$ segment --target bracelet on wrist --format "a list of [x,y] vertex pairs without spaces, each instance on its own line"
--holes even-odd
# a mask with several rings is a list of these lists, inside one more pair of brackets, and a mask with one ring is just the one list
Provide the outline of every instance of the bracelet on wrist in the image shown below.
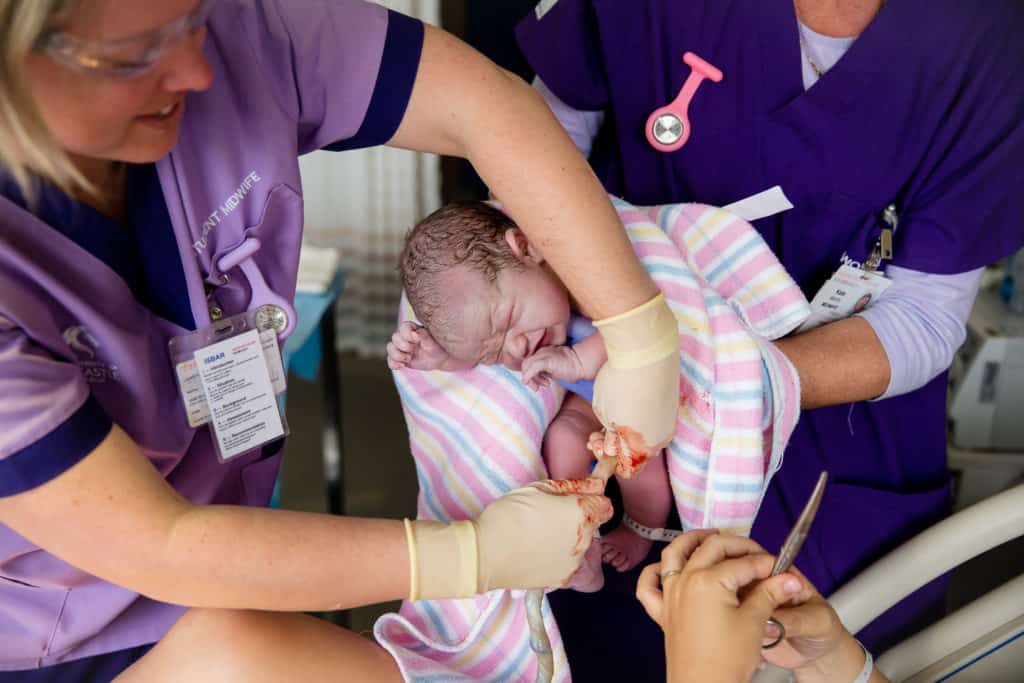
[[871,677],[874,668],[872,655],[862,643],[858,640],[854,639],[863,651],[865,656],[865,662],[861,671],[852,683],[868,683]]

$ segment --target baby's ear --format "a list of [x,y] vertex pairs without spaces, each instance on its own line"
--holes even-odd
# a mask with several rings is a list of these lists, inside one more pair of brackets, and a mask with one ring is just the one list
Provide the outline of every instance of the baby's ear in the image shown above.
[[520,260],[531,260],[538,264],[543,262],[543,257],[530,241],[522,230],[517,227],[507,229],[504,234],[505,240],[515,256]]

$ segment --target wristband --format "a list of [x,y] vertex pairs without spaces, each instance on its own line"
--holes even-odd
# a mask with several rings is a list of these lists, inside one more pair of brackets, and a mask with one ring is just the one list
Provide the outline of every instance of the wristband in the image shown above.
[[874,668],[873,663],[873,656],[860,641],[855,639],[855,641],[862,649],[865,655],[865,662],[861,671],[852,683],[868,683],[871,677]]

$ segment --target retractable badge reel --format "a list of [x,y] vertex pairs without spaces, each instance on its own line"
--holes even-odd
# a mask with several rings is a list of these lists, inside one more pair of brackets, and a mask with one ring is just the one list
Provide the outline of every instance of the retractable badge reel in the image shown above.
[[251,238],[216,262],[223,274],[237,267],[245,276],[253,293],[249,311],[218,320],[194,332],[170,339],[169,348],[190,427],[210,424],[218,457],[224,462],[282,437],[289,433],[280,396],[286,387],[285,375],[278,341],[294,329],[296,317],[293,307],[285,300],[271,291],[252,258],[261,246],[259,240]]
[[692,52],[687,51],[682,57],[683,61],[691,67],[691,72],[675,99],[670,103],[657,109],[648,117],[645,127],[645,133],[648,141],[655,150],[667,153],[680,149],[689,139],[691,132],[691,126],[688,116],[688,107],[698,88],[705,78],[719,83],[723,77],[722,71],[715,67]]
[[861,267],[843,261],[839,267],[818,291],[810,304],[811,314],[796,331],[801,332],[857,314],[874,304],[892,283],[880,269],[884,261],[891,260],[894,255],[893,239],[899,222],[896,206],[893,202],[885,208],[876,220],[879,232],[870,254]]

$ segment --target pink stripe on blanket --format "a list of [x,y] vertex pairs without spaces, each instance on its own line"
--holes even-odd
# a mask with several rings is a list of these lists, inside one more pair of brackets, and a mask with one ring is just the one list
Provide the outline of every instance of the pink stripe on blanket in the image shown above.
[[679,308],[684,307],[690,307],[702,312],[706,307],[706,299],[704,295],[692,286],[687,286],[675,280],[666,280],[659,278],[654,278],[658,286],[673,307]]
[[704,491],[706,485],[707,477],[690,468],[686,467],[682,464],[676,462],[674,458],[669,464],[669,470],[674,482],[696,490]]
[[719,500],[713,500],[711,507],[714,518],[719,519],[744,520],[744,524],[750,524],[749,520],[753,519],[757,511],[758,506],[758,502],[753,501],[739,502],[731,502]]
[[[465,504],[453,494],[449,485],[444,484],[446,478],[432,456],[425,453],[421,453],[417,443],[413,439],[411,446],[423,476],[432,483],[432,488],[438,501],[450,520],[458,520],[474,517],[480,510],[467,510]],[[450,441],[440,430],[428,421],[414,418],[420,430],[428,434],[436,441],[441,454],[455,454],[459,452],[454,442]],[[495,497],[484,490],[474,474],[469,482],[463,481],[474,497],[474,502],[481,509]],[[453,471],[460,474],[468,469],[464,462],[461,467],[454,465],[462,458],[452,455],[445,461]],[[424,506],[420,506],[420,517],[429,519],[433,517]]]
[[671,243],[667,242],[653,242],[633,243],[635,253],[642,258],[662,258],[674,262],[678,261],[679,252]]
[[751,457],[751,454],[733,455],[734,454],[721,453],[716,456],[715,466],[717,471],[740,475],[764,476],[763,465],[759,457]]
[[734,361],[720,364],[715,370],[716,381],[720,382],[749,381],[753,378],[757,378],[762,368],[762,362],[758,353],[756,358]]
[[[536,480],[535,473],[528,469],[515,450],[510,448],[475,414],[469,413],[466,407],[461,406],[450,400],[445,392],[439,391],[425,380],[418,371],[403,371],[410,385],[418,389],[421,396],[430,389],[434,388],[431,406],[443,415],[461,415],[465,418],[459,425],[475,443],[488,446],[489,452],[493,454],[491,461],[496,469],[508,473],[515,481],[526,483]],[[520,415],[527,411],[518,403],[513,403],[508,406],[515,410],[506,415]],[[473,490],[487,491],[488,489],[481,484],[481,480],[474,474],[471,479],[475,484]],[[531,420],[525,424],[537,435],[536,427]],[[489,502],[495,496],[492,492],[483,498],[484,503]],[[497,392],[498,387],[488,387],[489,391],[493,390]],[[538,444],[540,440],[539,434],[533,441]],[[501,395],[497,394],[500,403]],[[466,473],[472,472],[467,468]]]
[[[762,424],[762,418],[754,408],[741,407],[737,408],[718,406],[717,413],[720,427],[736,430],[742,429],[759,431]],[[761,400],[757,398],[757,403],[760,404]]]

